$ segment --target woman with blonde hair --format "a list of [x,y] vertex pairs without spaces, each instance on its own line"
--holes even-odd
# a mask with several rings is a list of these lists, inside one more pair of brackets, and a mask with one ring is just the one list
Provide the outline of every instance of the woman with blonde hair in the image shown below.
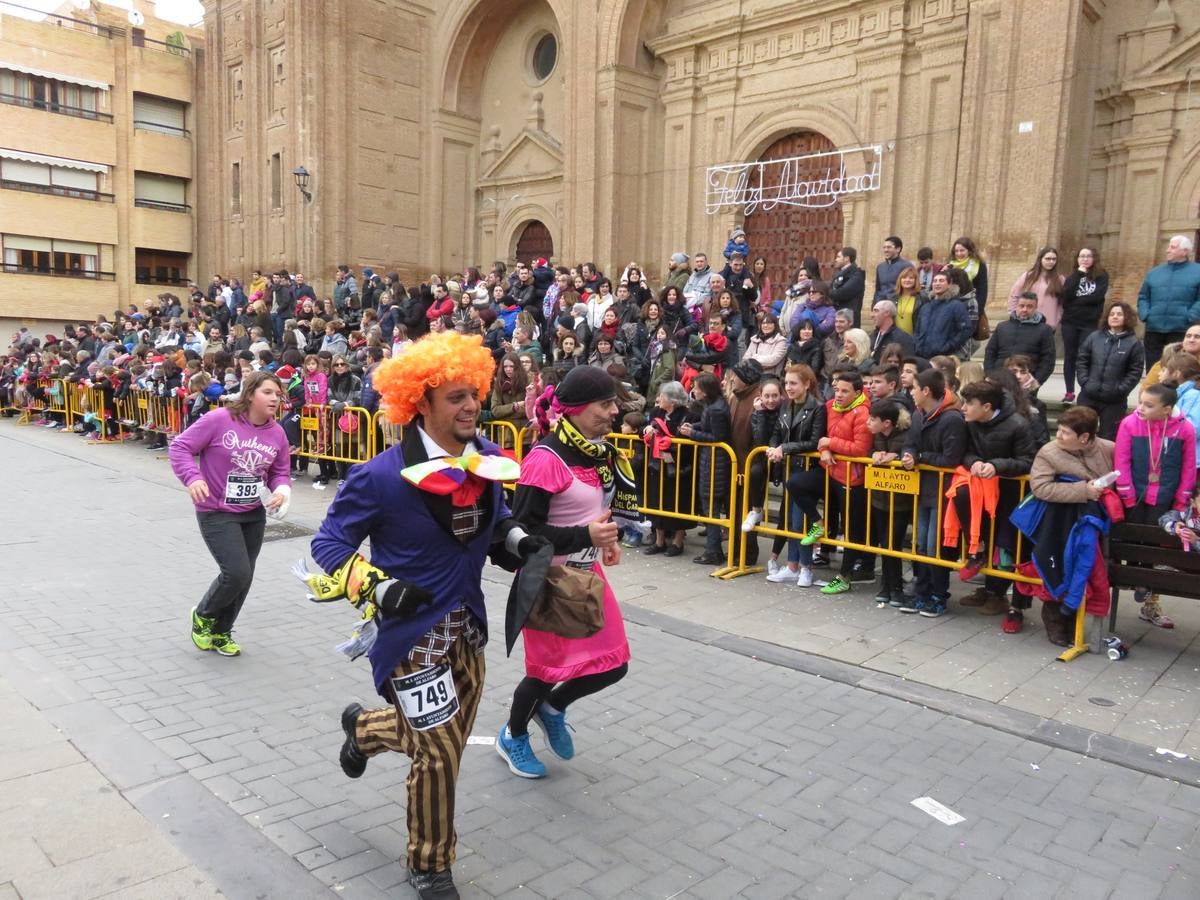
[[835,367],[848,364],[854,366],[863,374],[875,365],[870,349],[870,338],[864,330],[857,328],[849,328],[842,334],[842,351],[839,355]]
[[919,277],[919,273],[915,267],[909,266],[899,273],[896,280],[896,295],[894,299],[897,309],[895,320],[896,326],[909,335],[914,335],[916,311],[921,293]]

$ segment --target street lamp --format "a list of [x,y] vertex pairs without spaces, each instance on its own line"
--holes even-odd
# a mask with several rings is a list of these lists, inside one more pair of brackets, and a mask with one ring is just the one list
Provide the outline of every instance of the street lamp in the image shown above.
[[310,203],[312,199],[312,193],[307,190],[310,174],[304,166],[299,166],[292,171],[297,186],[305,201]]

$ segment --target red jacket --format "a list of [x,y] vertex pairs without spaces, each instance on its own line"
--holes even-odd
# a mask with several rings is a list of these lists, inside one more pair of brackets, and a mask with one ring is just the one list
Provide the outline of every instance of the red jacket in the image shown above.
[[[870,403],[861,392],[848,411],[835,411],[833,399],[826,402],[826,437],[830,438],[829,450],[837,456],[870,457],[873,445],[873,437],[868,428]],[[860,486],[865,478],[862,464],[847,465],[843,462],[838,462],[829,469],[830,476],[843,485],[847,484],[847,470],[849,470],[849,486]]]

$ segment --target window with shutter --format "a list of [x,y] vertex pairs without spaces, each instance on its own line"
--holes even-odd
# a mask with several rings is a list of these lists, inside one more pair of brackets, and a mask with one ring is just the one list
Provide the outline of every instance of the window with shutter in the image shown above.
[[145,94],[134,93],[134,124],[137,129],[184,136],[188,134],[185,124],[185,113],[186,105],[177,101]]

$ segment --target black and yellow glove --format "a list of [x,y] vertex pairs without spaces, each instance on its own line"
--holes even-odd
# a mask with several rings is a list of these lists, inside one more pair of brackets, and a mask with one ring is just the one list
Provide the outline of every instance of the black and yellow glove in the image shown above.
[[323,603],[346,599],[356,608],[360,608],[365,602],[373,601],[376,587],[387,579],[387,574],[356,553],[330,574],[310,571],[302,560],[293,567],[293,572],[309,589],[308,599],[313,602]]

